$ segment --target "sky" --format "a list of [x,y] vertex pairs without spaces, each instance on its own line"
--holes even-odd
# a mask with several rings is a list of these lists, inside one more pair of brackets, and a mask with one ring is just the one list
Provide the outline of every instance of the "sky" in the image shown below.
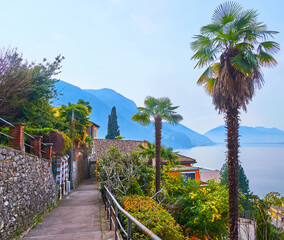
[[[41,62],[44,57],[51,61],[60,54],[65,57],[62,66],[62,71],[57,77],[62,80],[85,89],[91,89],[110,88],[135,101],[138,106],[143,106],[143,102],[146,96],[163,97],[169,97],[174,105],[181,106],[177,111],[184,117],[183,124],[199,133],[203,133],[213,128],[224,124],[223,116],[218,114],[213,105],[211,99],[196,82],[198,78],[205,69],[194,69],[195,63],[191,58],[193,54],[190,48],[190,44],[195,34],[199,34],[200,27],[210,23],[212,14],[215,8],[225,1],[211,0],[106,0],[24,0],[13,0],[9,1],[1,1],[1,11],[0,18],[1,22],[0,33],[1,48],[18,48],[25,58],[31,61]],[[284,0],[238,0],[245,9],[253,9],[258,10],[259,20],[267,24],[269,30],[275,30],[281,32],[274,38],[281,46],[281,50],[275,57],[278,62],[277,68],[269,69],[263,69],[265,81],[263,88],[257,91],[253,101],[249,104],[247,113],[241,113],[242,125],[253,126],[276,127],[284,131],[284,54],[283,50],[284,42]]]

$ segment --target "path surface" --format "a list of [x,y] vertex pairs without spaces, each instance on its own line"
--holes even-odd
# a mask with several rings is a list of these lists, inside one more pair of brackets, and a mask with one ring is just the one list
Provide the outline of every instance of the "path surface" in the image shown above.
[[26,240],[102,240],[100,239],[109,240],[114,239],[111,232],[108,231],[107,226],[109,225],[104,218],[105,214],[97,184],[94,180],[87,180],[81,184],[78,188],[67,195],[62,200],[58,202],[58,207],[54,209],[49,213],[43,216],[43,221],[36,226],[36,228],[31,230],[23,239]]

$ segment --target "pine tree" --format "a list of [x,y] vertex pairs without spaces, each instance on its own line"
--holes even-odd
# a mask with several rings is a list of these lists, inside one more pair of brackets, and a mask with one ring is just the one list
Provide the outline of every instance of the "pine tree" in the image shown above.
[[115,106],[114,106],[111,111],[111,113],[108,117],[108,129],[107,134],[105,138],[108,139],[115,139],[115,137],[120,136],[119,125],[118,127],[117,119],[116,110]]

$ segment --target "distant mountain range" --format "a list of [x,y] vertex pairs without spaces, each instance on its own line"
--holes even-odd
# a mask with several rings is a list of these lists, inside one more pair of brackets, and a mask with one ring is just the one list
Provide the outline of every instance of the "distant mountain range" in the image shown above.
[[[284,131],[281,130],[276,128],[253,127],[242,126],[241,126],[239,130],[240,136],[240,143],[243,144],[275,144],[277,143],[284,144]],[[220,126],[218,127],[213,129],[205,133],[204,135],[208,137],[213,141],[217,143],[225,143],[226,134],[226,130],[224,126]]]
[[[54,100],[53,106],[60,107],[61,104],[76,103],[80,98],[90,102],[93,110],[90,116],[90,120],[101,126],[98,132],[98,138],[105,138],[107,131],[107,126],[108,116],[111,112],[111,108],[115,106],[117,111],[118,121],[121,135],[125,137],[125,139],[138,140],[147,140],[154,143],[154,129],[153,125],[146,126],[142,126],[130,119],[137,111],[137,107],[134,101],[131,100],[111,89],[103,89],[95,90],[91,89],[85,90],[63,81],[56,82],[56,87],[62,95],[60,96],[58,100]],[[189,148],[197,146],[203,146],[214,145],[214,142],[209,139],[209,138],[194,131],[181,124],[173,125],[167,123],[163,123],[162,142],[165,146],[175,148],[173,149]]]

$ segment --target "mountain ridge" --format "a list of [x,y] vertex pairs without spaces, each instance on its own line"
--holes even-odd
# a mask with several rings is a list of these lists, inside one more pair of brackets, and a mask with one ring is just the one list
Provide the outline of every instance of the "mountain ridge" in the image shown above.
[[[260,126],[258,127],[240,126],[239,130],[240,138],[240,143],[245,144],[283,144],[284,142],[284,131],[274,127],[270,128],[262,127]],[[208,131],[208,132],[204,133],[204,135],[208,137],[213,141],[217,143],[225,143],[226,134],[226,130],[224,125],[222,125]]]
[[[121,135],[125,137],[125,139],[138,140],[147,140],[154,143],[154,128],[152,124],[148,126],[143,126],[131,120],[131,116],[137,112],[137,106],[134,101],[126,97],[112,89],[107,88],[99,89],[82,89],[69,83],[60,80],[55,85],[58,91],[62,93],[58,98],[53,100],[53,105],[58,106],[62,104],[68,104],[68,102],[75,103],[80,99],[88,101],[93,108],[93,110],[90,116],[90,120],[101,126],[98,132],[98,138],[104,138],[107,131],[107,120],[112,107],[115,106],[117,111],[118,120],[118,124],[120,128]],[[176,149],[189,148],[197,146],[203,146],[214,145],[214,142],[207,137],[192,130],[181,124],[171,125],[163,121],[162,142],[165,146],[174,148]]]

